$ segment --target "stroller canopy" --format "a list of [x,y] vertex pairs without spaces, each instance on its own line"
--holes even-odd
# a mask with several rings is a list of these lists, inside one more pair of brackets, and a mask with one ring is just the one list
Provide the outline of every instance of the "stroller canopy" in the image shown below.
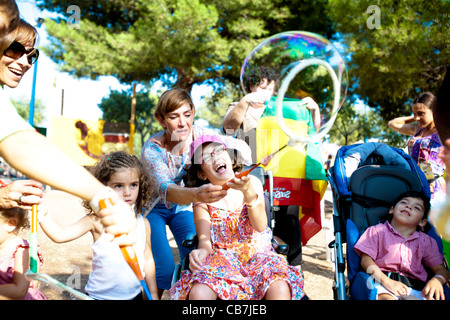
[[397,148],[392,147],[382,143],[370,142],[371,143],[357,144],[343,147],[338,150],[332,173],[333,177],[340,196],[351,196],[350,178],[354,171],[360,167],[367,164],[376,165],[386,165],[408,170],[416,174],[420,180],[422,185],[421,191],[430,198],[430,191],[428,182],[425,176],[421,170],[411,157],[402,150]]

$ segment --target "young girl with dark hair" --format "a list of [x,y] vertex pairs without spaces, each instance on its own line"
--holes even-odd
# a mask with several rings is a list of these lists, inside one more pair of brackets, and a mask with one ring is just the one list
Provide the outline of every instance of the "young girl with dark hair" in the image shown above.
[[[93,235],[92,249],[93,250],[92,271],[85,289],[86,293],[94,299],[105,300],[143,300],[140,283],[124,258],[118,245],[105,239],[104,227],[100,222],[98,217],[94,214],[89,204],[86,200],[83,204],[89,214],[71,225],[62,227],[49,217],[45,209],[39,210],[38,219],[43,231],[54,241],[58,243],[67,242],[78,238],[89,232]],[[125,152],[121,151],[106,155],[91,169],[91,173],[101,182],[114,190],[121,199],[136,211],[137,223],[136,234],[137,240],[133,247],[146,282],[150,290],[153,299],[158,299],[156,290],[155,267],[151,247],[149,222],[141,215],[150,193],[148,177],[138,158]]]
[[197,186],[205,182],[220,186],[227,184],[230,188],[226,196],[212,203],[194,202],[193,214],[198,237],[198,247],[189,254],[190,270],[184,271],[181,278],[170,290],[172,299],[211,300],[219,298],[229,300],[251,299],[255,300],[290,299],[297,300],[304,296],[303,286],[304,282],[302,273],[299,269],[289,266],[285,257],[277,254],[271,246],[272,233],[269,228],[265,208],[263,187],[259,179],[251,175],[240,178],[235,177],[235,167],[229,155],[226,151],[227,147],[217,135],[202,135],[191,143],[191,164],[185,179],[186,184],[193,183]]

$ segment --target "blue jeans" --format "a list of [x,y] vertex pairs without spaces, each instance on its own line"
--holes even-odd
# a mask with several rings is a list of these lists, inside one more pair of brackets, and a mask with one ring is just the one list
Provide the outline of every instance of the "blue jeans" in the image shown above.
[[175,265],[173,254],[167,238],[166,225],[168,225],[176,241],[180,257],[180,261],[189,253],[189,249],[183,248],[182,242],[189,233],[196,233],[192,211],[183,211],[175,213],[176,206],[171,209],[167,209],[164,204],[157,204],[147,216],[151,229],[151,243],[152,251],[155,263],[157,288],[166,290],[170,289],[172,277],[174,271]]

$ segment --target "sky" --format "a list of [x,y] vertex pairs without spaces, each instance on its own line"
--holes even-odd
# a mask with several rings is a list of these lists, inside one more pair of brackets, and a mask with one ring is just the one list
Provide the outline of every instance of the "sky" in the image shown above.
[[[109,76],[103,76],[98,78],[98,80],[92,80],[85,78],[78,79],[71,76],[67,73],[59,72],[55,63],[40,49],[40,55],[38,60],[36,82],[36,100],[41,100],[46,107],[46,119],[42,125],[44,127],[48,126],[51,117],[61,115],[61,109],[63,109],[63,116],[70,118],[78,118],[88,120],[98,120],[102,115],[102,111],[97,107],[103,97],[108,97],[111,90],[125,90],[132,86],[121,84],[115,77]],[[34,68],[34,66],[26,73],[18,87],[13,89],[5,86],[5,92],[14,100],[23,99],[29,101],[31,97]],[[16,0],[22,18],[32,25],[36,26],[36,22],[39,17],[44,17],[50,13],[43,13],[36,6],[34,0]],[[196,107],[199,103],[202,95],[206,93],[204,87],[194,86],[192,93],[193,99]],[[38,28],[39,38],[38,47],[48,44],[47,35],[44,25]],[[62,98],[62,92],[64,89],[64,101]]]

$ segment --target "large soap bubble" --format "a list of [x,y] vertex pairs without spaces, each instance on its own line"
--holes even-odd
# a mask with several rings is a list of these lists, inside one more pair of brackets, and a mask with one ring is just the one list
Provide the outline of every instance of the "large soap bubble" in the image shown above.
[[[266,104],[266,114],[272,110],[274,116],[278,117],[279,125],[292,140],[304,142],[318,141],[325,136],[333,124],[337,114],[345,98],[347,89],[347,75],[344,60],[330,41],[323,37],[314,33],[299,31],[292,31],[278,34],[268,38],[260,43],[246,58],[242,67],[240,76],[241,84],[245,94],[251,93],[249,84],[256,85],[262,68],[267,68],[276,73],[276,90],[274,96],[269,99]],[[303,108],[303,115],[307,114],[302,98],[311,97],[319,106],[321,118],[321,126],[319,130],[307,130],[300,134],[287,126],[285,120],[292,116],[288,115],[294,113]]]

